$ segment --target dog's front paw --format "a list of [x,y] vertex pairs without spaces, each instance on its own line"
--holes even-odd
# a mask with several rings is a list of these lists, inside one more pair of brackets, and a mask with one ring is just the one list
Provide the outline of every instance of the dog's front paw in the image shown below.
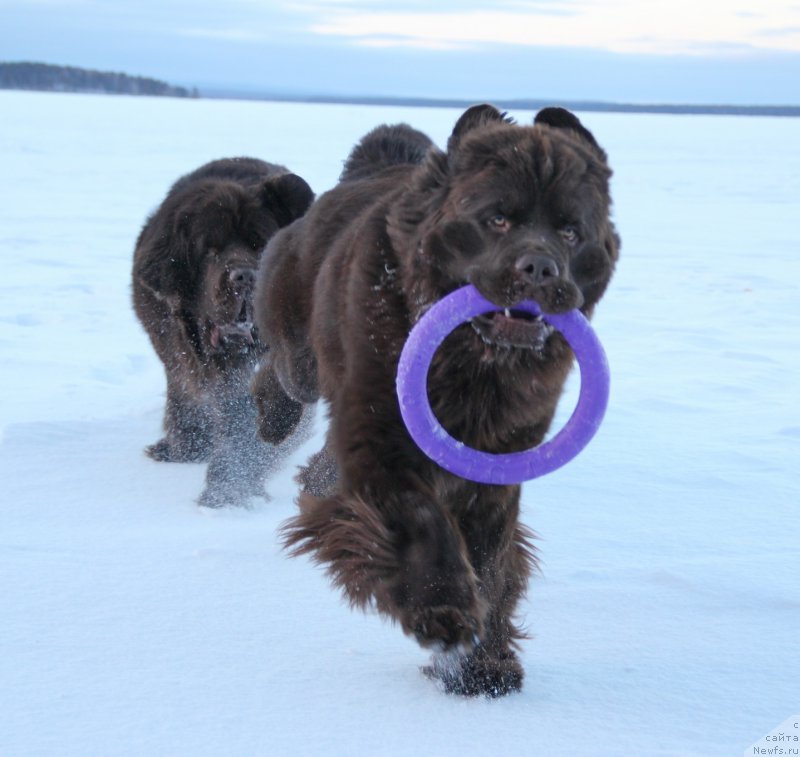
[[198,443],[190,444],[176,444],[165,437],[157,442],[146,447],[144,451],[152,459],[159,462],[203,462],[208,459],[210,452],[210,445],[206,445]]
[[407,631],[414,635],[419,644],[424,647],[432,647],[443,650],[457,648],[469,651],[477,641],[481,632],[481,623],[474,615],[454,606],[445,605],[421,608],[409,611],[403,621]]
[[154,460],[160,462],[169,462],[174,460],[171,446],[165,437],[154,444],[145,447],[145,454]]
[[268,498],[263,490],[245,490],[238,487],[231,487],[207,485],[197,501],[200,506],[212,509],[217,509],[225,507],[238,507],[247,508],[252,506],[251,500],[256,497]]
[[212,461],[208,469],[206,477],[206,485],[197,502],[200,506],[210,508],[233,507],[249,507],[251,498],[258,497],[266,498],[263,483],[259,478],[246,475]]
[[506,695],[521,690],[524,676],[523,670],[515,654],[509,651],[499,656],[489,656],[479,647],[467,655],[451,652],[447,652],[434,655],[431,665],[424,667],[422,671],[427,677],[440,682],[445,692],[465,696],[484,696],[492,698]]

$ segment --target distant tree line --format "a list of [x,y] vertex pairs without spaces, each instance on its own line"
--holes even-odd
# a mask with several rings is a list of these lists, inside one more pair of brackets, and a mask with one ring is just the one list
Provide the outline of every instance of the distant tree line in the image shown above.
[[197,89],[189,90],[185,88],[173,86],[159,80],[113,72],[104,72],[75,67],[26,62],[0,62],[0,89],[14,89],[48,91],[138,95],[184,97],[199,97]]
[[[27,62],[0,62],[0,89],[12,89],[183,97],[201,97],[196,87],[190,90],[154,79],[73,67]],[[592,112],[649,113],[660,114],[768,116],[800,117],[800,105],[724,105],[647,104],[583,101],[559,102],[530,99],[498,99],[493,103],[499,107],[514,110],[537,110],[548,105],[559,104],[572,110]],[[418,107],[467,107],[476,101],[467,100],[380,96],[292,95],[269,93],[246,93],[225,90],[211,91],[205,90],[202,96],[213,98],[344,104],[361,104]]]

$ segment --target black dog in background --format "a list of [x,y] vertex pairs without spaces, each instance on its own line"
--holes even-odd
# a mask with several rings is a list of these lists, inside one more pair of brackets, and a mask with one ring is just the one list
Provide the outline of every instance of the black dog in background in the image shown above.
[[209,461],[205,489],[199,501],[203,505],[241,504],[252,494],[263,494],[263,478],[277,452],[259,440],[255,431],[255,408],[248,388],[263,347],[253,323],[253,291],[258,260],[269,237],[304,213],[314,198],[306,182],[283,167],[249,157],[216,160],[179,179],[144,225],[136,244],[133,266],[133,302],[136,313],[164,365],[168,384],[163,438],[146,449],[147,454],[160,462]]
[[618,255],[618,238],[610,218],[609,169],[604,151],[574,115],[558,107],[542,110],[531,126],[517,125],[490,105],[469,108],[456,123],[445,151],[434,148],[427,137],[405,125],[379,127],[365,137],[349,157],[339,184],[318,199],[307,214],[272,239],[260,264],[255,301],[256,322],[271,351],[254,384],[263,437],[274,443],[284,439],[300,416],[303,405],[324,397],[331,406],[326,448],[312,458],[301,478],[300,514],[286,525],[286,543],[323,564],[354,606],[375,606],[436,653],[429,671],[450,693],[499,695],[519,689],[524,675],[514,650],[522,636],[512,617],[535,562],[527,530],[518,521],[520,486],[485,486],[451,475],[424,456],[409,437],[400,415],[394,387],[398,357],[411,327],[439,298],[469,282],[501,310],[457,327],[437,352],[429,373],[428,390],[434,412],[451,435],[476,448],[500,454],[524,450],[543,441],[574,358],[564,339],[544,322],[513,310],[518,301],[534,298],[548,314],[579,308],[590,317],[610,280]]

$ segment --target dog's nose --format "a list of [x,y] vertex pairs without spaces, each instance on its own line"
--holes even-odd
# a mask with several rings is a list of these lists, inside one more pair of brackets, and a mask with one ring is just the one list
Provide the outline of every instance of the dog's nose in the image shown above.
[[241,287],[253,287],[255,283],[255,269],[243,267],[241,268],[235,268],[230,271],[229,278],[232,284]]
[[558,278],[560,274],[559,268],[557,262],[549,256],[537,253],[529,253],[520,257],[516,262],[515,267],[518,273],[529,282],[536,285],[540,285],[545,283],[549,280]]

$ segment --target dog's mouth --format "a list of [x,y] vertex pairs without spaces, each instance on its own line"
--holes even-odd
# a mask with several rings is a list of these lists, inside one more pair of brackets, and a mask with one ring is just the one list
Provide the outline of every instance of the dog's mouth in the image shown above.
[[251,301],[247,298],[242,298],[235,319],[231,322],[219,324],[211,323],[209,331],[209,339],[211,346],[215,349],[232,344],[239,346],[255,345],[254,327]]
[[543,318],[524,311],[506,308],[502,311],[497,311],[474,317],[470,322],[473,328],[485,343],[502,347],[527,349],[539,352],[543,350],[548,339],[554,330]]

